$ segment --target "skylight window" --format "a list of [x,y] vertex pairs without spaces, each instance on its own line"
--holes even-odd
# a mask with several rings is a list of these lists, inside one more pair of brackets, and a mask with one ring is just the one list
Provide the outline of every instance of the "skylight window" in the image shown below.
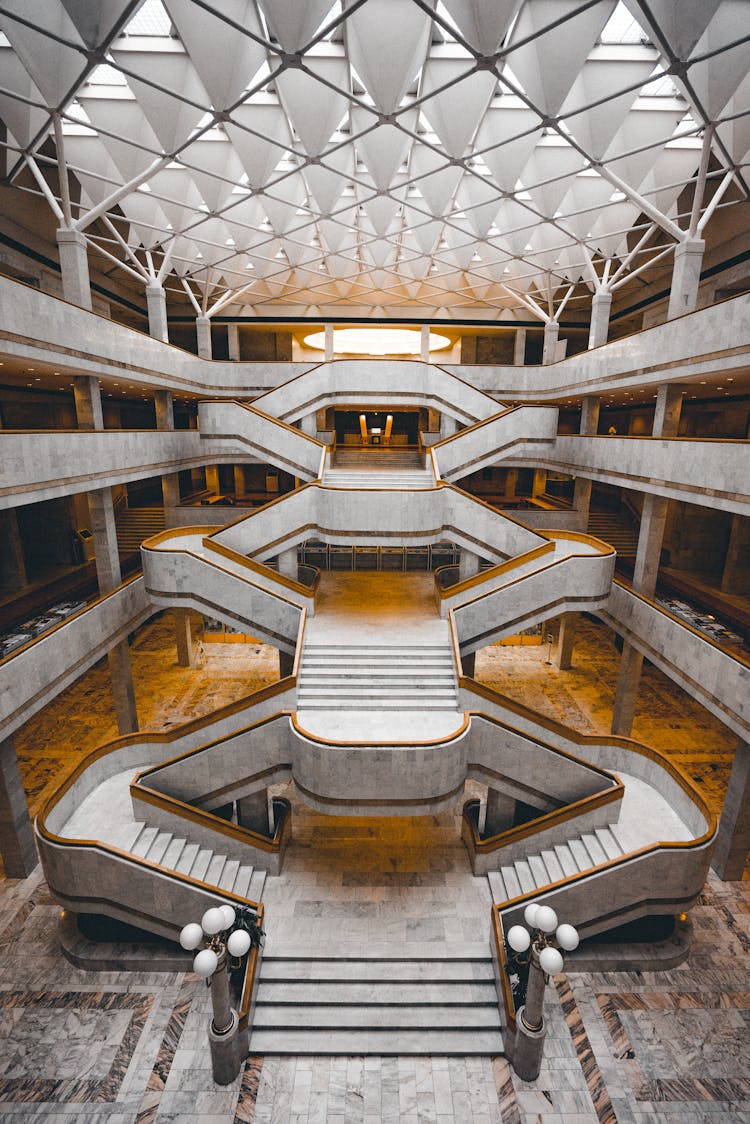
[[638,44],[648,42],[648,37],[639,24],[632,16],[625,4],[620,0],[612,15],[601,33],[600,42],[604,44]]
[[170,36],[172,25],[171,20],[163,5],[161,0],[145,0],[125,28],[125,34],[132,36]]

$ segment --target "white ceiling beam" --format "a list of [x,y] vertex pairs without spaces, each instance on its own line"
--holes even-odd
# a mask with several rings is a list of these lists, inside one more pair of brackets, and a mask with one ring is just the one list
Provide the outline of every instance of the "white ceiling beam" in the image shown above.
[[714,133],[714,126],[710,123],[704,131],[700,164],[695,184],[689,226],[689,236],[693,238],[697,237],[697,230],[705,188],[708,166],[711,153],[711,144]]
[[130,194],[168,164],[172,158],[166,155],[156,159],[138,175],[114,191],[91,210],[80,217],[73,225],[73,229],[82,231],[107,211],[116,205],[126,196]]
[[592,166],[617,189],[622,192],[658,225],[677,241],[682,241],[688,233],[680,228],[676,223],[661,212],[647,199],[634,189],[604,164],[593,163]]
[[45,197],[57,220],[64,225],[65,221],[65,216],[55,196],[32,155],[25,154],[25,161]]
[[144,274],[137,272],[120,259],[118,259],[103,247],[96,242],[91,236],[86,236],[87,245],[94,249],[133,277],[140,283],[144,280]]
[[697,224],[696,233],[699,238],[701,238],[706,225],[710,219],[730,185],[735,177],[735,169],[730,169],[724,177],[709,203],[704,213]]
[[198,317],[202,315],[202,310],[185,278],[181,276],[180,280],[183,288],[188,296]]
[[643,248],[651,237],[656,228],[657,224],[651,223],[647,229],[635,245],[621,262],[612,277],[612,282],[615,282],[627,269],[630,263]]
[[142,276],[144,280],[149,281],[149,275],[131,248],[110,219],[105,214],[103,221],[108,230],[111,232],[126,254],[131,260]]
[[64,224],[66,228],[70,228],[72,224],[72,215],[68,173],[63,136],[62,123],[58,112],[52,112],[52,118],[54,131],[58,170],[58,178],[60,189]]
[[629,272],[619,280],[612,283],[609,287],[609,292],[614,292],[626,283],[630,281],[638,276],[647,269],[653,266],[658,262],[673,252],[675,247],[672,245],[669,246],[634,270]]

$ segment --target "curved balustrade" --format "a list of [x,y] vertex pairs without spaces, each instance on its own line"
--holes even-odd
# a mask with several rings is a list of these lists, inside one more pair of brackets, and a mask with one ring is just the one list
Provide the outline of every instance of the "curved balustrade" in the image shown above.
[[607,604],[610,594],[616,552],[610,547],[589,536],[557,532],[551,536],[553,551],[533,550],[505,565],[483,571],[474,578],[441,593],[441,616],[452,612],[462,655],[466,654],[566,611],[593,611]]

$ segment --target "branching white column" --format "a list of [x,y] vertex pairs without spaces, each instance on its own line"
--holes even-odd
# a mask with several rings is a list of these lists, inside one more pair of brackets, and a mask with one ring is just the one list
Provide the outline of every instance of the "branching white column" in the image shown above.
[[166,297],[165,291],[162,285],[157,283],[151,283],[145,286],[147,305],[149,331],[150,335],[165,342],[169,342],[168,335],[168,327]]
[[599,289],[593,296],[592,302],[589,339],[588,344],[589,350],[607,342],[609,325],[609,321],[612,299],[612,293],[605,289]]
[[701,239],[686,238],[677,245],[674,254],[674,262],[667,317],[671,319],[692,311],[696,308],[701,269],[705,247],[705,242]]
[[196,317],[196,328],[198,355],[202,358],[211,360],[212,356],[211,323],[208,317],[202,315]]
[[55,232],[59,255],[64,298],[68,301],[90,310],[92,303],[86,239],[82,233],[73,229],[60,228]]
[[559,332],[559,322],[553,318],[545,322],[544,333],[544,339],[542,363],[545,365],[550,364],[555,362],[555,356]]

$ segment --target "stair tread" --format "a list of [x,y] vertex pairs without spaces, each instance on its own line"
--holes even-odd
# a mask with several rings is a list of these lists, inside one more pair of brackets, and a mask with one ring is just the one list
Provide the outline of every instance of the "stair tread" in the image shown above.
[[345,958],[334,960],[312,959],[287,959],[264,955],[261,966],[260,981],[293,982],[308,980],[379,982],[393,983],[397,981],[414,982],[494,982],[493,966],[489,957],[482,961],[460,960],[405,960],[401,961]]
[[564,877],[564,872],[556,855],[553,850],[542,850],[541,855],[549,876],[549,880],[553,882],[560,880]]
[[164,855],[173,836],[171,832],[158,832],[145,857],[150,861],[156,863],[162,863]]
[[174,837],[171,841],[162,859],[162,865],[175,870],[175,865],[179,859],[186,843],[186,839],[181,837]]
[[200,848],[192,866],[189,872],[192,878],[203,881],[214,852],[206,848]]
[[399,981],[393,984],[382,983],[374,990],[371,982],[356,982],[336,981],[329,983],[307,980],[288,982],[261,981],[258,986],[257,1003],[288,1004],[329,1004],[391,1006],[421,1004],[466,1004],[483,1003],[497,1004],[497,995],[494,982],[461,981],[457,982]]
[[613,834],[610,828],[606,827],[604,828],[597,828],[595,833],[601,845],[607,856],[611,859],[616,858],[623,854],[622,848]]
[[253,866],[245,864],[240,864],[231,889],[231,892],[243,898],[248,898],[248,889],[253,872]]
[[293,1004],[277,1007],[271,1004],[257,1003],[254,1011],[253,1024],[254,1029],[275,1028],[345,1029],[376,1031],[387,1029],[437,1029],[441,1030],[500,1029],[501,1023],[497,1003],[487,1007],[438,1005],[409,1006],[369,1005],[346,1007]]
[[219,888],[231,891],[235,881],[240,865],[239,860],[227,859],[219,881]]
[[508,900],[508,894],[503,876],[499,871],[490,871],[487,875],[493,902],[503,902]]
[[306,1029],[299,1031],[290,1030],[276,1031],[252,1031],[249,1044],[250,1051],[257,1054],[324,1055],[328,1054],[361,1055],[371,1054],[381,1056],[394,1055],[423,1054],[454,1056],[481,1055],[495,1055],[503,1052],[503,1038],[499,1031],[443,1031],[437,1030],[399,1031],[398,1035],[390,1031],[374,1031],[352,1032],[326,1030],[318,1032]]
[[560,863],[564,876],[568,877],[577,873],[579,869],[567,843],[560,845],[555,845],[554,850],[557,857]]
[[266,878],[266,871],[254,869],[248,885],[246,896],[249,900],[257,902],[261,900]]
[[514,863],[514,868],[516,872],[522,893],[530,892],[536,888],[535,882],[529,866],[525,861],[519,861]]
[[144,858],[158,833],[159,829],[150,825],[144,824],[144,825],[133,845],[131,848],[131,854]]
[[179,873],[188,874],[200,849],[198,844],[186,842],[174,869]]

